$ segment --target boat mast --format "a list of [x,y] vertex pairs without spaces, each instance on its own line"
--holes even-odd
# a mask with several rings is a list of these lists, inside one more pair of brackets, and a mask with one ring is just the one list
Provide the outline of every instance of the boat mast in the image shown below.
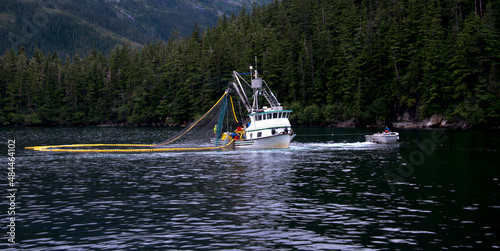
[[251,79],[251,86],[254,94],[253,95],[254,98],[253,101],[252,111],[256,113],[259,108],[259,102],[258,100],[260,91],[262,88],[262,78],[259,77],[258,74],[257,70],[253,71],[253,67],[251,66],[250,65]]
[[[259,107],[259,96],[263,96],[267,100],[270,105],[272,110],[281,110],[282,108],[276,97],[265,82],[259,75],[257,70],[250,66],[250,73],[240,73],[243,75],[250,74],[251,84],[250,84],[237,72],[233,70],[233,76],[235,81],[231,83],[246,109],[250,113],[256,113],[260,110]],[[242,81],[249,87],[253,90],[253,102],[251,106],[248,98],[245,93],[245,90],[242,85]]]

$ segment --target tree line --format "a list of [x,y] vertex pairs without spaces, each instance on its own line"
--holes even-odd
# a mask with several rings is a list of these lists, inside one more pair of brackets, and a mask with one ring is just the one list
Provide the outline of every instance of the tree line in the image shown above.
[[419,1],[411,0],[277,0],[269,5],[244,7],[238,15],[221,15],[216,26],[200,29],[196,25],[188,38],[174,34],[169,40],[147,44],[138,49],[127,43],[106,55],[93,48],[84,55],[60,57],[57,52],[45,53],[38,49],[30,58],[23,47],[6,50],[0,61],[0,125],[68,125],[186,123],[207,111],[222,94],[232,79],[231,71],[247,71],[257,56],[258,70],[287,109],[293,109],[292,124],[315,125],[351,120],[360,125],[368,125],[380,121],[394,121],[405,114],[417,120],[436,114],[442,114],[448,119],[463,120],[473,126],[497,125],[500,119],[499,65],[500,60],[499,7],[494,1],[432,0]]

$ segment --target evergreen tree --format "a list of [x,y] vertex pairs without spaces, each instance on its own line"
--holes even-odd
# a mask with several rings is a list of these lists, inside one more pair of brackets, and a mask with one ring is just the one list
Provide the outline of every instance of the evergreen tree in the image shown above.
[[[110,40],[105,43],[114,49],[109,52],[96,49],[95,44],[78,34],[70,32],[71,27],[81,25],[70,21],[67,16],[54,14],[49,21],[59,24],[47,28],[51,32],[64,34],[84,43],[81,53],[65,54],[55,47],[35,49],[29,55],[24,47],[6,50],[0,58],[0,124],[4,126],[13,125],[43,125],[150,124],[155,123],[186,124],[210,108],[232,81],[232,71],[248,72],[250,65],[256,66],[280,101],[288,108],[295,110],[291,119],[293,123],[312,125],[352,120],[361,125],[367,125],[380,121],[392,122],[407,111],[422,119],[436,113],[463,120],[474,126],[498,125],[500,118],[499,66],[500,61],[499,8],[495,2],[482,0],[480,4],[457,0],[399,0],[395,1],[381,0],[277,0],[265,6],[244,7],[238,15],[220,16],[216,26],[202,28],[195,24],[189,36],[184,37],[174,30],[170,39],[138,46],[131,42],[118,46]],[[104,24],[101,18],[96,18],[95,22],[114,30],[124,28],[113,22]],[[24,4],[7,2],[3,5],[16,12]],[[79,12],[69,7],[85,3],[74,3],[64,7],[67,12]],[[26,13],[36,13],[37,7],[31,4]],[[103,4],[96,4],[96,8],[105,8]],[[57,51],[45,55],[43,51]]]

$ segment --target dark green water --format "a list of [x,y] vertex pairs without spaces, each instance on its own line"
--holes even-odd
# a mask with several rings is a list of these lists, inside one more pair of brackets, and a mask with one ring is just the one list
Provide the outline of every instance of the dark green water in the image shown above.
[[[262,250],[369,250],[500,249],[500,180],[500,132],[481,130],[400,130],[400,143],[392,145],[365,144],[363,134],[374,133],[374,129],[296,128],[297,136],[289,149],[277,150],[171,153],[111,154],[89,153],[47,153],[24,150],[25,146],[83,143],[159,143],[175,132],[167,128],[0,128],[2,168],[0,179],[2,225],[0,249],[7,250],[173,250],[241,249]],[[16,244],[8,244],[8,158],[7,142],[10,138],[16,140]]]

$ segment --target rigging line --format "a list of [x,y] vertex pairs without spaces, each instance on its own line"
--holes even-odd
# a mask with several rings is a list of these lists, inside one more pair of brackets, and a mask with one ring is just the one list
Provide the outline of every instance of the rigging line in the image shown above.
[[232,130],[232,129],[233,128],[229,129],[229,113],[230,113],[229,109],[228,105],[229,107],[229,99],[230,98],[226,97],[226,115],[225,113],[226,119],[226,127],[228,132]]
[[232,109],[234,118],[235,118],[236,123],[240,123],[239,122],[236,116],[234,107],[233,100],[231,96],[229,96],[230,98]]
[[160,146],[169,144],[175,141],[186,134],[188,132],[198,123],[212,111],[218,104],[227,94],[227,92],[224,93],[224,94],[210,110],[206,113],[199,119],[193,124],[192,124],[190,128],[188,129],[183,133],[177,137],[167,142],[163,143],[155,144],[155,146]]

